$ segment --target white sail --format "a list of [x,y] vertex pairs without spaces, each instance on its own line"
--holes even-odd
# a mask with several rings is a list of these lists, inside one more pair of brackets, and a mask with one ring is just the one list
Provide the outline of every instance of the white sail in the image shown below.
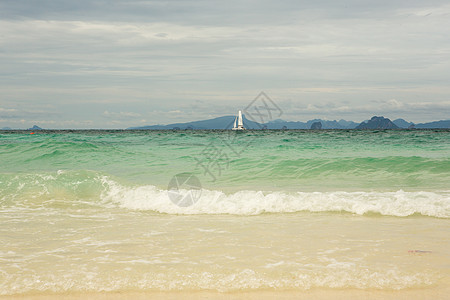
[[[241,113],[240,109],[237,117],[236,117],[234,121],[234,125],[232,129],[233,130],[245,130],[244,126],[243,125],[242,111]],[[237,125],[236,123],[237,121]]]
[[238,126],[239,128],[243,128],[243,124],[242,113],[239,109],[238,120]]

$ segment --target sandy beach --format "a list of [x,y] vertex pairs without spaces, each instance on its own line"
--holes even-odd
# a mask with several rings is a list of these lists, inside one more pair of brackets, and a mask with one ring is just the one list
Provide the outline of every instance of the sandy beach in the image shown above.
[[267,291],[224,293],[206,291],[178,292],[132,292],[128,291],[120,292],[71,293],[53,294],[35,294],[0,297],[0,299],[25,300],[39,300],[50,299],[75,300],[79,299],[100,300],[113,300],[134,299],[138,300],[149,299],[165,300],[180,299],[202,299],[235,300],[246,299],[250,300],[289,299],[315,299],[319,300],[332,299],[381,299],[412,300],[431,299],[442,300],[447,299],[450,292],[450,286],[444,287],[435,287],[424,289],[408,289],[397,291],[375,290],[339,289],[314,289],[306,291]]

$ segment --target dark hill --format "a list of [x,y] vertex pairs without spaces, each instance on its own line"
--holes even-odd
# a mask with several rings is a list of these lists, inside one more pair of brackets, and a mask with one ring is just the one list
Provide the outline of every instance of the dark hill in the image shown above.
[[43,129],[36,125],[33,125],[33,127],[26,129],[29,130],[41,130]]
[[369,121],[365,122],[363,122],[356,127],[355,129],[398,129],[399,127],[393,123],[390,119],[387,118],[374,116]]

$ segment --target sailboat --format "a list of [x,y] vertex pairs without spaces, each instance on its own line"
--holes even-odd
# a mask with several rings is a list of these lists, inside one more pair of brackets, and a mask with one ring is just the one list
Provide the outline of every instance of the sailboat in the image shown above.
[[[238,115],[235,119],[234,124],[234,125],[232,129],[233,130],[245,130],[244,125],[243,127],[243,122],[242,113],[240,109]],[[237,125],[236,123],[237,121]]]

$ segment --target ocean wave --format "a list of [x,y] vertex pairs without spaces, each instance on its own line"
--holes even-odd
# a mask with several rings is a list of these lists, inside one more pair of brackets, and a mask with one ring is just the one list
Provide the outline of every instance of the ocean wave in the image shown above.
[[[146,210],[170,214],[222,214],[245,215],[257,215],[265,213],[321,212],[346,212],[361,215],[373,213],[389,216],[407,217],[416,214],[427,216],[445,218],[450,218],[450,191],[440,193],[423,191],[413,192],[400,191],[390,192],[347,192],[343,191],[327,192],[296,192],[292,193],[280,192],[269,192],[245,190],[229,194],[220,191],[203,189],[197,202],[187,207],[181,207],[172,203],[167,190],[162,190],[150,185],[129,188],[105,177],[102,181],[106,188],[101,197],[103,201],[114,203],[124,208],[138,210]],[[179,190],[180,194],[184,195],[188,194],[190,190]]]
[[[116,207],[133,210],[152,211],[157,213],[190,215],[203,214],[256,215],[267,213],[324,212],[340,212],[361,215],[377,214],[381,215],[403,217],[415,215],[443,218],[450,218],[450,191],[405,191],[401,190],[393,191],[320,191],[312,192],[296,191],[292,192],[280,191],[241,190],[230,193],[226,193],[220,190],[201,189],[196,191],[198,197],[193,198],[192,205],[185,207],[174,204],[171,200],[170,191],[151,185],[135,185],[123,183],[111,176],[92,171],[60,171],[50,174],[0,174],[0,207],[36,207],[41,206],[62,208],[65,202],[67,207],[93,205],[107,208]],[[182,196],[186,195],[192,191],[180,189],[177,193]]]

